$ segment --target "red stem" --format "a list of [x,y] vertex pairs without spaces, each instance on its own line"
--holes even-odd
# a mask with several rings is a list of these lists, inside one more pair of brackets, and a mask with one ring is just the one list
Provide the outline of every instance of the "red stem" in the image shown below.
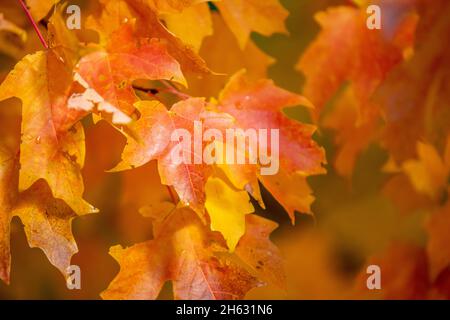
[[48,45],[39,29],[30,12],[28,8],[24,2],[22,1],[24,0],[19,0],[19,1],[29,20],[33,26],[33,27],[45,49],[49,49]]

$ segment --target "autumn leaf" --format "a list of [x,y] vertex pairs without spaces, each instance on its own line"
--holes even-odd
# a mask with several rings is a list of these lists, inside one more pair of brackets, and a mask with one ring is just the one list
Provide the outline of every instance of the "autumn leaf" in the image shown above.
[[136,33],[139,38],[147,38],[149,39],[156,38],[165,43],[169,54],[180,63],[183,72],[191,72],[203,74],[207,74],[211,72],[201,57],[196,54],[189,46],[187,46],[164,26],[159,19],[154,7],[144,0],[118,0],[113,2],[103,0],[101,11],[94,15],[88,18],[86,25],[89,28],[97,31],[105,44],[109,41],[111,34],[120,29],[123,24],[136,22]]
[[[199,53],[201,57],[205,60],[208,66],[218,74],[204,75],[202,77],[192,76],[188,77],[189,88],[188,93],[194,96],[218,96],[220,92],[226,84],[230,76],[244,68],[247,70],[247,75],[252,79],[257,80],[263,78],[267,78],[267,69],[276,61],[264,52],[252,41],[248,41],[247,45],[242,50],[233,34],[228,28],[220,15],[216,12],[212,12],[212,19],[214,32],[212,36],[205,38]],[[224,58],[223,52],[228,52]]]
[[[280,172],[274,176],[261,174],[260,178],[263,184],[268,184],[272,192],[289,213],[294,221],[294,211],[309,212],[309,205],[303,205],[312,202],[309,192],[301,192],[301,198],[307,193],[306,198],[303,200],[295,195],[290,195],[282,191],[283,186],[292,186],[297,183],[303,187],[299,190],[310,191],[306,185],[303,177],[310,175],[319,174],[324,172],[322,165],[325,161],[324,151],[311,138],[315,130],[313,126],[300,123],[290,119],[282,113],[284,108],[297,105],[312,106],[305,98],[276,87],[271,81],[263,80],[253,83],[246,78],[244,73],[240,72],[233,77],[220,95],[218,110],[232,115],[236,120],[236,127],[246,130],[251,129],[279,129],[279,158]],[[295,174],[301,175],[299,182],[292,182],[286,184],[287,180],[296,179]],[[273,152],[268,141],[268,152]]]
[[420,16],[416,34],[416,45],[414,49],[414,55],[409,59],[392,71],[375,94],[375,101],[380,104],[386,118],[386,128],[384,132],[383,142],[396,161],[401,162],[414,157],[418,140],[423,140],[440,148],[444,148],[449,128],[449,110],[447,106],[449,88],[448,84],[449,68],[448,64],[450,53],[448,46],[440,40],[450,31],[450,24],[448,18],[450,11],[450,4],[446,1],[437,1],[430,7],[426,1],[419,1],[417,11]]
[[46,17],[52,7],[56,5],[61,1],[59,0],[26,0],[26,3],[30,9],[30,11],[36,21],[39,21]]
[[167,52],[165,46],[157,40],[141,39],[134,45],[133,30],[131,25],[123,25],[121,29],[112,35],[106,51],[100,51],[92,53],[82,58],[77,67],[76,71],[80,77],[79,81],[86,89],[84,93],[73,95],[69,105],[74,108],[91,109],[98,103],[97,110],[101,112],[112,113],[112,122],[118,124],[128,124],[134,111],[133,105],[138,99],[133,90],[133,81],[138,79],[159,80],[171,80],[186,84],[179,65]]
[[204,38],[213,34],[213,24],[208,4],[204,3],[198,3],[179,12],[166,14],[161,17],[166,23],[168,29],[187,44],[192,46],[196,53],[199,51]]
[[38,182],[20,196],[20,200],[12,212],[12,216],[18,216],[21,220],[25,227],[25,231],[30,247],[34,247],[41,248],[45,253],[51,263],[60,270],[63,275],[67,277],[67,269],[71,264],[71,258],[78,250],[75,240],[72,234],[71,224],[76,215],[62,200],[54,199],[48,187],[43,183]]
[[[126,170],[141,166],[149,161],[157,159],[162,183],[174,187],[182,202],[192,208],[202,216],[204,211],[205,195],[205,185],[208,177],[211,173],[211,167],[203,162],[203,141],[200,146],[194,141],[195,134],[201,134],[209,128],[228,128],[233,120],[229,115],[212,112],[207,112],[205,99],[200,98],[193,98],[176,103],[169,111],[161,103],[154,101],[143,101],[136,104],[142,116],[130,129],[137,134],[138,139],[129,138],[126,146],[122,155],[122,161],[113,171]],[[184,130],[192,135],[192,141],[171,141],[172,134],[177,130]],[[195,122],[202,123],[202,131],[196,133]],[[183,160],[178,163],[174,162],[174,154],[180,155]]]
[[233,32],[238,40],[239,44],[242,49],[247,45],[251,32],[257,32],[267,36],[269,36],[275,33],[286,33],[287,31],[284,24],[289,12],[280,4],[278,0],[268,0],[264,1],[252,0],[223,0],[216,3],[226,23]]
[[219,178],[214,177],[210,177],[207,182],[205,187],[206,197],[206,201],[205,206],[211,220],[211,230],[221,232],[227,242],[228,247],[232,253],[233,252],[239,240],[245,233],[245,219],[246,215],[254,212],[254,209],[247,192],[234,190]]
[[[11,259],[10,252],[10,227],[11,219],[17,215],[25,226],[25,233],[31,247],[37,247],[43,250],[51,263],[59,269],[63,275],[67,275],[66,270],[70,265],[71,258],[78,250],[71,231],[71,223],[76,214],[61,200],[54,198],[46,182],[40,180],[27,190],[21,193],[18,192],[19,177],[20,113],[5,111],[6,107],[2,106],[1,116],[2,122],[2,127],[9,127],[8,133],[2,132],[5,139],[0,145],[0,250],[0,277],[4,282],[9,283]],[[14,105],[10,104],[10,109],[15,110]]]
[[306,174],[323,173],[322,164],[324,157],[323,150],[310,138],[316,129],[312,126],[300,123],[286,117],[282,112],[285,107],[302,105],[308,107],[312,106],[308,100],[301,96],[289,92],[277,87],[270,80],[262,80],[254,82],[247,79],[243,70],[232,77],[220,96],[218,110],[228,113],[236,119],[236,126],[245,130],[250,129],[280,129],[280,167],[292,172],[300,172]]
[[240,240],[236,248],[235,254],[261,279],[267,283],[272,284],[282,289],[286,289],[286,276],[284,268],[284,261],[278,248],[270,240],[270,234],[279,226],[274,222],[263,218],[253,214],[250,214],[245,216],[246,231]]
[[[64,119],[67,115],[67,93],[71,85],[71,74],[53,51],[35,53],[24,58],[7,77],[0,87],[0,101],[16,96],[22,100],[22,139],[20,157],[21,168],[19,182],[19,191],[25,191],[40,179],[46,179],[55,197],[64,200],[77,214],[85,214],[95,212],[94,208],[82,199],[84,188],[80,170],[84,162],[84,135],[82,126],[78,124],[69,125]],[[22,83],[21,87],[17,88],[17,83]]]
[[[82,29],[72,30],[67,24],[67,3],[56,0],[0,1],[0,280],[12,286],[0,286],[1,298],[97,298],[100,290],[104,299],[268,299],[450,299],[450,253],[448,249],[450,220],[449,50],[450,6],[446,0],[322,0],[318,1],[276,0],[120,0],[76,1],[81,10]],[[67,279],[67,266],[81,266],[82,290],[68,291],[59,275],[51,275],[43,256]],[[368,265],[381,267],[381,290],[368,290]],[[381,7],[381,29],[371,29],[369,4]],[[77,219],[76,239],[71,229],[74,218],[97,210],[86,200],[105,211],[103,215]],[[326,172],[325,149],[335,168]]]
[[354,89],[349,85],[339,94],[334,103],[332,112],[324,114],[321,121],[322,127],[333,130],[335,144],[339,146],[334,162],[334,167],[339,174],[346,177],[351,177],[356,162],[360,153],[364,151],[371,142],[375,142],[380,136],[380,132],[382,125],[379,112],[374,108],[373,112],[366,112],[364,121],[360,121],[361,114]]
[[[223,143],[216,140],[213,142],[214,146],[214,150],[225,150],[220,157],[220,152],[216,152],[215,156],[217,160],[214,167],[220,170],[214,170],[217,175],[220,171],[233,186],[239,190],[245,190],[257,201],[261,208],[265,209],[265,205],[261,195],[260,186],[258,180],[258,166],[255,164],[250,164],[249,152],[245,150],[240,150],[238,143]],[[230,151],[236,155],[236,157],[243,157],[245,164],[231,163],[226,159],[227,155]]]
[[216,237],[206,228],[193,211],[186,209],[180,209],[167,218],[157,229],[155,239],[147,242],[138,244],[126,249],[118,246],[111,248],[111,253],[121,266],[121,270],[117,276],[111,283],[107,290],[102,293],[103,299],[156,299],[164,283],[170,279],[173,284],[174,298],[186,300],[241,299],[249,289],[260,283],[244,269],[230,259],[214,254],[214,249],[211,245]]
[[[278,202],[282,205],[289,215],[293,224],[295,221],[295,212],[310,214],[312,213],[311,206],[315,199],[312,194],[312,190],[308,183],[306,178],[304,175],[297,173],[289,173],[283,170],[281,170],[278,174],[271,176],[266,176],[260,175],[259,178],[262,183]],[[291,190],[296,190],[295,193],[288,192]]]
[[[356,157],[373,141],[380,136],[381,113],[378,106],[372,102],[372,96],[391,70],[403,61],[406,50],[412,46],[415,27],[417,19],[415,15],[406,10],[402,11],[402,15],[395,17],[397,21],[380,30],[369,30],[366,25],[367,15],[365,6],[361,9],[347,6],[329,8],[326,12],[319,12],[315,17],[322,29],[318,36],[303,54],[296,68],[306,76],[306,84],[302,92],[318,108],[312,111],[314,116],[318,121],[324,116],[324,127],[333,129],[337,134],[336,141],[340,149],[338,153],[335,166],[340,173],[347,176],[352,172]],[[396,6],[393,1],[390,5],[385,3],[386,9],[398,12],[389,6]],[[326,113],[329,108],[324,108],[328,102],[335,107]]]
[[448,178],[450,177],[450,158],[447,157],[450,155],[450,138],[449,136],[445,152],[446,154],[446,158],[441,157],[437,150],[433,146],[419,142],[417,145],[417,152],[419,159],[415,160],[413,159],[406,161],[402,164],[402,169],[409,178],[412,184],[418,192],[428,196],[431,200],[439,201],[444,193],[447,191]]

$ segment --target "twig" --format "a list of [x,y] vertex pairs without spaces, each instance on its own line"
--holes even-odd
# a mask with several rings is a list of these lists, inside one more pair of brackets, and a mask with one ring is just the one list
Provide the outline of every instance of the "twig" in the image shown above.
[[151,97],[155,99],[159,102],[164,105],[164,102],[156,95],[160,92],[156,89],[150,89],[144,88],[137,86],[133,85],[133,89],[138,91],[142,92],[150,97]]
[[24,2],[22,1],[24,0],[19,0],[20,3],[28,18],[31,23],[41,42],[45,49],[48,49],[49,47],[42,34],[39,29],[30,12],[28,8]]
[[168,81],[164,80],[160,80],[161,83],[167,88],[168,92],[178,96],[179,97],[184,100],[191,98],[191,96],[187,94],[181,92],[174,86]]

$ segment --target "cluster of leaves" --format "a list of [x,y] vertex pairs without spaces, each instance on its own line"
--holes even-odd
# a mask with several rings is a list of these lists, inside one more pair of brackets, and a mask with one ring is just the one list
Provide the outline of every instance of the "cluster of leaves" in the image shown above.
[[[297,68],[307,76],[304,93],[316,106],[314,114],[321,127],[333,130],[338,153],[333,162],[337,172],[344,176],[351,176],[358,155],[374,142],[388,150],[389,159],[383,169],[389,178],[382,192],[399,208],[399,212],[405,215],[421,210],[426,211],[425,228],[428,235],[425,247],[402,243],[393,243],[386,253],[370,259],[369,264],[379,264],[383,271],[384,298],[449,298],[449,277],[450,257],[448,232],[450,225],[449,187],[450,167],[450,110],[449,106],[450,48],[447,43],[441,41],[450,30],[450,3],[446,0],[429,2],[420,0],[384,1],[370,1],[380,6],[384,15],[383,30],[373,31],[366,28],[366,8],[369,1],[355,1],[360,7],[343,6],[332,8],[315,16],[322,30],[300,59]],[[360,279],[361,287],[365,287],[365,269]]]
[[[172,280],[175,299],[240,299],[250,289],[267,282],[284,287],[284,275],[280,254],[268,237],[277,224],[255,215],[249,194],[263,207],[259,183],[263,184],[286,209],[294,222],[295,211],[309,213],[313,198],[305,177],[324,172],[325,152],[311,139],[316,128],[290,119],[282,112],[285,107],[302,105],[311,108],[311,103],[303,97],[279,88],[270,80],[260,79],[271,60],[258,50],[249,37],[252,31],[267,35],[285,31],[284,22],[288,12],[276,1],[247,1],[225,0],[212,4],[205,1],[135,0],[99,1],[95,10],[87,19],[84,27],[96,32],[98,41],[87,39],[82,33],[68,30],[63,17],[63,7],[48,1],[27,1],[33,19],[38,22],[46,17],[47,49],[29,54],[19,61],[0,86],[0,101],[18,97],[22,102],[21,114],[7,113],[1,118],[2,138],[0,148],[0,277],[9,283],[10,265],[10,222],[15,215],[24,223],[29,246],[42,248],[49,260],[64,274],[78,248],[70,229],[74,217],[98,212],[96,208],[83,199],[85,185],[81,173],[85,158],[84,118],[91,117],[94,123],[105,120],[128,139],[120,162],[112,171],[132,170],[156,160],[161,183],[169,188],[170,201],[149,204],[140,211],[153,221],[153,240],[124,249],[120,246],[111,248],[111,255],[121,264],[120,272],[101,297],[124,299],[137,298],[156,299],[165,281]],[[181,143],[169,141],[174,129],[184,129],[194,133],[194,121],[202,121],[203,129],[214,128],[225,132],[227,128],[254,129],[280,129],[280,173],[274,176],[259,176],[259,165],[173,164],[170,152]],[[227,31],[234,35],[236,55],[256,54],[258,59],[249,61],[247,70],[238,71],[215,99],[224,77],[213,71],[198,52],[205,37]],[[206,98],[184,93],[199,77],[212,86],[201,91]],[[0,29],[23,37],[23,31],[2,17]],[[193,160],[201,156],[193,144]],[[235,69],[233,63],[226,68]]]
[[[350,181],[361,155],[373,144],[383,148],[388,158],[380,174],[385,182],[380,192],[394,204],[400,220],[423,211],[424,241],[395,242],[365,262],[382,266],[382,298],[450,298],[450,256],[448,231],[450,227],[450,109],[448,105],[450,88],[450,47],[444,40],[450,31],[450,3],[446,0],[389,0],[317,1],[319,9],[339,2],[314,16],[321,30],[301,55],[296,70],[306,78],[302,96],[279,88],[267,77],[267,68],[275,61],[257,47],[250,36],[254,32],[267,36],[285,32],[288,13],[277,0],[104,0],[92,1],[81,31],[69,31],[65,25],[63,7],[54,0],[27,1],[33,20],[42,22],[41,31],[47,35],[49,49],[37,52],[24,43],[27,33],[7,18],[12,3],[0,8],[0,52],[20,61],[8,75],[1,73],[0,100],[5,100],[0,111],[0,278],[9,283],[10,263],[10,220],[16,215],[23,222],[30,247],[39,247],[63,274],[78,249],[71,228],[73,218],[98,211],[83,199],[85,184],[96,182],[90,177],[83,183],[82,172],[86,152],[84,131],[87,126],[108,124],[127,140],[120,159],[108,173],[129,171],[120,202],[125,215],[133,209],[152,221],[153,239],[127,248],[116,246],[109,251],[120,265],[120,272],[101,296],[110,299],[156,299],[166,281],[171,281],[175,299],[240,299],[252,288],[268,283],[270,288],[286,289],[286,274],[299,293],[320,287],[321,292],[297,297],[342,297],[349,292],[351,297],[381,297],[367,294],[365,267],[347,288],[325,266],[332,264],[325,257],[327,236],[302,235],[302,240],[288,238],[282,246],[288,260],[284,268],[279,250],[268,238],[278,224],[255,214],[256,206],[265,207],[259,186],[263,185],[295,222],[295,213],[310,213],[314,199],[307,177],[324,173],[325,153],[312,139],[316,126],[333,137],[329,170]],[[178,145],[169,139],[173,129],[195,130],[193,121],[202,121],[203,128],[280,129],[280,172],[274,176],[260,176],[259,165],[172,164],[170,154]],[[368,30],[366,8],[370,3],[381,6],[383,17],[382,30]],[[287,118],[284,108],[301,105],[310,111],[315,126]],[[192,146],[192,159],[202,158],[198,150],[212,146],[205,142],[201,149]],[[103,141],[97,143],[97,156],[110,147]],[[12,97],[20,98],[22,110],[7,106],[15,103]],[[298,269],[311,269],[312,276],[300,275]]]

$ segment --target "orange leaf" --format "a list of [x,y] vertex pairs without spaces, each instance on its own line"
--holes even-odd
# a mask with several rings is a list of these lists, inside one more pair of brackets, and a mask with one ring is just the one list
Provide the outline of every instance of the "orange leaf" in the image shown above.
[[112,247],[111,253],[121,266],[119,274],[111,283],[108,289],[101,294],[104,299],[156,299],[164,283],[172,279],[175,299],[203,300],[220,299],[242,299],[247,291],[258,284],[257,280],[238,265],[226,257],[215,255],[211,245],[215,237],[203,224],[195,214],[188,209],[180,209],[172,214],[159,228],[154,240],[135,245],[124,250],[120,246]]
[[[162,79],[175,81],[186,84],[179,65],[167,52],[165,45],[155,39],[140,39],[138,43],[134,44],[133,30],[131,25],[125,23],[118,31],[112,34],[106,51],[95,52],[82,58],[77,67],[77,71],[81,78],[77,80],[82,84],[86,82],[88,86],[84,85],[86,90],[82,95],[76,94],[72,97],[72,104],[75,109],[80,97],[82,102],[86,102],[87,106],[80,103],[80,108],[85,109],[93,108],[95,103],[100,103],[97,107],[98,111],[110,113],[113,109],[113,123],[125,124],[131,121],[129,117],[134,111],[133,103],[138,100],[132,88],[133,81],[140,79],[157,80]],[[101,96],[96,100],[95,95]]]

